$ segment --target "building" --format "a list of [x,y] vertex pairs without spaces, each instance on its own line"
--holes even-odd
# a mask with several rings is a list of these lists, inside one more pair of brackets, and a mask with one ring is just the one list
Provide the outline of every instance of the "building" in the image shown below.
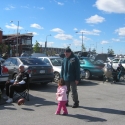
[[46,50],[48,56],[49,55],[53,55],[63,53],[65,52],[65,48],[61,48],[51,47],[44,48],[46,47],[42,47],[42,53],[45,53]]
[[[20,56],[22,52],[27,52],[25,53],[31,54],[32,52],[32,39],[33,35],[32,33],[20,34],[20,32],[17,36],[17,34],[12,34],[4,35],[3,36],[2,31],[0,31],[0,45],[5,44],[3,45],[7,45],[7,53],[11,56]],[[3,53],[2,49],[1,52],[2,53]]]

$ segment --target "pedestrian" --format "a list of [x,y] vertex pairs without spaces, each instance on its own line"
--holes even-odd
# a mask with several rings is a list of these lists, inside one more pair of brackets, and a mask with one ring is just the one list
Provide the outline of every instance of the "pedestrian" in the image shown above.
[[58,83],[58,86],[56,96],[56,100],[58,101],[58,105],[57,109],[55,113],[56,115],[60,115],[61,109],[63,110],[63,115],[68,115],[68,112],[66,107],[67,99],[67,93],[66,95],[67,89],[67,85],[66,87],[65,83],[63,79],[60,79]]
[[13,99],[14,91],[17,91],[15,90],[19,91],[18,90],[23,91],[26,89],[28,80],[29,78],[29,74],[26,72],[25,71],[24,65],[22,64],[20,64],[19,67],[19,72],[14,80],[9,80],[5,83],[6,93],[6,97],[5,95],[4,99],[9,99],[5,102],[10,103],[14,102],[13,101]]
[[[65,56],[62,63],[61,72],[61,78],[64,79],[65,82],[67,86],[67,98],[68,98],[70,90],[71,89],[72,94],[72,98],[74,102],[72,106],[72,108],[77,108],[79,105],[79,103],[77,89],[77,84],[79,83],[80,77],[80,65],[78,57],[74,55],[70,48],[68,47],[67,47],[64,53],[65,53]],[[66,106],[68,106],[68,102],[67,100]]]

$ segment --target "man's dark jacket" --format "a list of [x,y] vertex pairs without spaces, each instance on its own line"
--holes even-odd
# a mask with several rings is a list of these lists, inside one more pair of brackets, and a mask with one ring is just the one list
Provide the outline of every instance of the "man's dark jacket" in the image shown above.
[[75,81],[75,80],[79,81],[80,79],[80,67],[79,58],[78,60],[77,56],[75,56],[72,52],[69,58],[64,57],[66,58],[63,59],[61,71],[61,78],[62,78],[66,81]]

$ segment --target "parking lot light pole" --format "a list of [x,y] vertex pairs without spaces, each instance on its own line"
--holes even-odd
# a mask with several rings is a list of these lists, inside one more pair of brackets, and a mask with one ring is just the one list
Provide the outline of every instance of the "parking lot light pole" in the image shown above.
[[[19,21],[17,21],[17,37],[16,50],[16,56],[18,56],[18,35],[19,25]],[[14,22],[12,21],[11,21],[9,22]]]
[[47,56],[47,37],[52,35],[50,34],[51,35],[47,35],[46,37],[45,48],[45,52]]
[[78,33],[82,33],[82,43],[81,50],[83,53],[83,33],[85,32],[75,32]]

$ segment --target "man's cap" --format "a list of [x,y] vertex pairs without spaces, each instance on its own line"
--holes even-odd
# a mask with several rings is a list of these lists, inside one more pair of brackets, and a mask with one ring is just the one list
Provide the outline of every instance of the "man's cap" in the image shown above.
[[65,52],[72,52],[70,48],[68,46],[65,50]]
[[20,67],[24,67],[23,63],[22,65],[21,63],[19,66],[20,69]]

